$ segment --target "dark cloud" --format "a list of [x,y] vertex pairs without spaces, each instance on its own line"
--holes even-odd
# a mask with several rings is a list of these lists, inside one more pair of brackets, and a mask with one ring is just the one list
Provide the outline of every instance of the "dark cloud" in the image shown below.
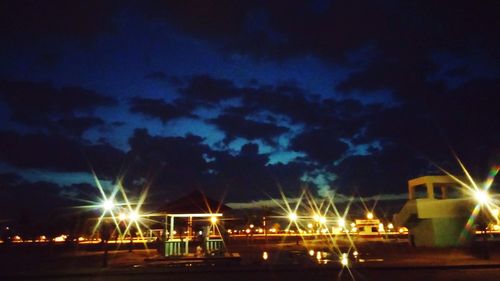
[[99,144],[95,145],[62,136],[52,135],[47,135],[39,133],[31,134],[22,134],[6,131],[0,131],[0,161],[10,164],[19,168],[26,168],[43,169],[66,172],[74,172],[81,171],[88,172],[92,166],[98,174],[108,178],[113,178],[117,173],[120,166],[124,159],[124,153],[108,144]]
[[436,68],[434,64],[424,58],[418,57],[412,57],[403,59],[399,58],[388,58],[371,62],[365,69],[354,73],[348,78],[337,85],[337,89],[344,92],[349,92],[353,90],[360,90],[364,93],[368,93],[380,90],[389,90],[396,98],[413,99],[431,97],[443,90],[444,86],[443,82],[437,81],[432,83],[428,81],[428,75],[433,72]]
[[436,168],[431,166],[431,162],[427,159],[423,158],[412,150],[398,145],[387,144],[383,150],[373,151],[371,155],[364,155],[352,156],[344,160],[338,165],[333,168],[334,173],[338,176],[332,184],[339,188],[338,192],[350,194],[370,195],[388,193],[399,194],[407,192],[407,180],[420,176],[431,174],[441,174]]
[[100,190],[95,186],[91,184],[85,183],[79,183],[75,184],[72,184],[68,186],[64,186],[60,187],[60,194],[68,199],[73,200],[72,205],[78,204],[83,201],[92,202],[98,202],[102,196]]
[[60,62],[63,57],[64,56],[60,53],[54,52],[44,52],[40,53],[36,61],[40,66],[43,66],[49,68],[56,66],[56,64]]
[[290,149],[297,151],[305,152],[309,158],[322,164],[331,164],[340,159],[347,150],[349,148],[347,144],[339,140],[339,137],[336,131],[327,129],[315,129],[313,130],[308,130],[291,140]]
[[[500,57],[499,16],[496,2],[445,1],[423,2],[381,1],[305,1],[134,1],[122,10],[112,1],[69,2],[5,1],[0,4],[0,30],[9,54],[30,54],[10,61],[13,78],[21,71],[27,77],[53,74],[56,81],[68,63],[95,55],[109,57],[110,68],[91,63],[79,70],[86,85],[114,85],[116,81],[95,79],[95,70],[113,69],[114,54],[128,54],[129,49],[106,44],[115,39],[149,43],[147,48],[131,44],[134,57],[122,57],[134,69],[146,69],[139,57],[152,57],[149,53],[169,45],[171,49],[182,48],[189,55],[192,41],[202,50],[218,50],[220,55],[250,67],[258,67],[260,75],[270,74],[268,81],[289,77],[283,67],[294,66],[298,62],[290,58],[311,58],[322,66],[303,71],[349,70],[349,74],[332,71],[332,92],[317,96],[304,86],[316,82],[307,75],[297,81],[263,84],[254,79],[242,86],[236,81],[219,78],[234,76],[218,65],[200,65],[221,59],[200,60],[199,69],[215,69],[222,77],[210,72],[188,76],[184,67],[157,65],[157,69],[168,69],[169,74],[159,71],[147,73],[139,83],[161,81],[177,91],[174,102],[137,96],[129,99],[129,111],[166,122],[181,117],[201,118],[223,130],[227,142],[239,137],[255,142],[244,145],[239,153],[211,148],[203,138],[191,135],[180,137],[160,136],[138,128],[129,139],[130,151],[125,153],[106,143],[106,138],[116,140],[109,132],[97,131],[101,144],[95,145],[80,138],[88,130],[115,120],[111,125],[121,126],[136,115],[104,120],[92,113],[98,107],[118,105],[116,99],[79,86],[56,88],[48,83],[0,80],[0,104],[15,123],[7,126],[26,129],[27,133],[0,131],[0,162],[22,169],[29,168],[69,172],[89,170],[89,164],[108,180],[123,174],[128,189],[151,187],[150,203],[175,198],[178,194],[197,189],[218,194],[227,193],[227,198],[233,200],[261,199],[264,194],[276,195],[279,184],[288,191],[300,189],[302,175],[309,173],[312,182],[323,174],[336,175],[323,177],[346,193],[373,194],[383,192],[405,192],[408,178],[436,172],[429,164],[435,162],[447,168],[455,166],[449,148],[455,150],[476,175],[482,176],[490,164],[498,164],[499,133],[495,132],[500,90],[497,65],[482,69],[480,61],[498,61]],[[303,152],[305,156],[283,164],[269,164],[270,155],[259,152],[258,143],[264,142],[276,150],[279,136],[290,141],[289,150]],[[90,186],[76,185],[62,189],[67,193],[89,198]],[[120,23],[118,36],[89,44],[88,40],[114,30],[114,22]],[[2,175],[0,179],[9,186],[32,186],[13,175]],[[193,111],[208,106],[218,117],[194,116]],[[382,97],[383,103],[368,106],[369,99],[378,96],[381,92],[392,94],[392,99]],[[49,73],[30,73],[29,66],[48,66]],[[370,146],[358,156],[348,144]],[[47,192],[54,192],[52,184],[36,183]],[[452,89],[443,79],[453,75],[455,84]],[[145,41],[135,34],[159,34]],[[164,60],[175,65],[184,59]],[[124,15],[117,22],[116,11],[121,11]],[[133,81],[122,86],[136,88]],[[286,139],[290,130],[296,136]],[[169,73],[180,69],[185,74]],[[74,40],[87,42],[74,45]],[[277,66],[271,62],[287,62]],[[118,71],[126,77],[131,73]],[[474,79],[483,76],[492,79]]]
[[[14,182],[10,181],[5,181],[5,174],[0,174],[0,220],[3,226],[9,226],[11,232],[20,235],[25,239],[33,239],[42,234],[52,238],[63,233],[77,237],[91,230],[85,228],[85,224],[90,217],[96,217],[95,213],[74,208],[75,205],[80,205],[79,200],[86,200],[95,201],[100,195],[96,187],[85,184],[79,184],[68,186],[61,186],[55,183],[47,182],[28,182],[16,176],[19,179]],[[94,196],[80,196],[88,191],[92,192],[94,190]],[[69,196],[67,191],[71,191],[72,196]],[[11,176],[7,174],[7,179]]]
[[264,154],[258,154],[258,146],[255,144],[245,144],[238,155],[234,155],[224,152],[215,152],[215,159],[210,166],[217,172],[213,177],[213,188],[212,192],[227,194],[227,199],[233,201],[244,201],[260,199],[270,196],[275,198],[280,196],[280,187],[288,195],[292,196],[297,195],[303,183],[300,179],[307,165],[295,163],[268,165],[268,155]]
[[[331,99],[323,99],[310,93],[302,88],[292,83],[286,83],[274,86],[266,85],[255,88],[246,88],[242,94],[242,105],[238,107],[231,107],[226,110],[229,113],[250,115],[265,112],[284,116],[293,123],[305,124],[310,127],[327,127],[336,124],[339,126],[344,122],[352,123],[359,122],[359,119],[371,113],[377,109],[377,105],[363,105],[358,100],[350,99],[339,100]],[[354,126],[348,125],[352,128]]]
[[156,72],[152,72],[145,75],[144,78],[147,79],[163,81],[168,79],[168,77],[164,72],[158,71]]
[[22,0],[20,1],[2,1],[0,8],[0,32],[5,39],[19,39],[24,40],[28,43],[34,43],[47,38],[67,38],[80,40],[84,40],[93,38],[97,35],[114,31],[113,16],[115,8],[114,1],[102,1],[94,0],[82,2],[76,1],[71,3],[67,1],[58,0],[41,3],[37,1],[29,0]]
[[130,101],[130,111],[136,113],[140,113],[146,116],[159,119],[163,122],[166,122],[176,118],[183,117],[195,117],[195,115],[184,109],[182,105],[172,104],[168,103],[161,99],[154,99],[137,97],[133,97]]
[[472,4],[468,1],[401,3],[390,1],[327,1],[321,8],[312,1],[240,1],[236,3],[223,1],[171,1],[167,4],[162,2],[147,8],[151,16],[176,24],[183,30],[206,39],[211,39],[230,50],[268,58],[286,58],[311,54],[331,60],[344,60],[355,50],[371,45],[381,54],[394,54],[399,57],[404,53],[409,54],[426,53],[432,50],[450,50],[456,52],[476,48],[482,49],[497,57],[500,44],[496,31],[500,25],[500,21],[494,12],[498,6],[495,0]]
[[82,134],[89,129],[96,126],[103,125],[105,122],[101,118],[93,117],[68,117],[70,118],[65,118],[58,120],[54,123],[51,124],[51,129],[57,133],[62,135],[66,134],[72,136],[81,137]]
[[105,106],[112,106],[117,104],[116,99],[98,93],[92,90],[74,86],[63,87],[59,89],[55,88],[49,83],[42,83],[27,81],[10,81],[0,80],[0,100],[7,104],[11,113],[12,120],[26,125],[35,126],[47,126],[50,121],[58,117],[73,117],[74,113],[81,112],[88,113],[93,111],[95,108]]
[[456,77],[464,76],[470,73],[470,69],[466,66],[462,65],[463,66],[458,66],[450,69],[445,73],[449,76]]
[[68,206],[68,202],[59,195],[60,190],[58,185],[54,183],[42,182],[28,183],[23,180],[19,180],[15,182],[3,181],[5,177],[1,175],[0,192],[0,213],[3,215],[1,219],[11,221],[35,221],[54,212],[58,208]]
[[201,182],[208,168],[204,155],[210,155],[211,151],[208,146],[202,143],[203,139],[199,137],[191,135],[184,137],[173,137],[151,136],[146,129],[135,129],[133,136],[128,140],[131,148],[127,154],[128,164],[128,171],[125,176],[127,186],[135,186],[134,182],[140,182],[145,181],[151,184],[153,197],[156,196],[172,199],[168,192],[175,194],[181,193],[187,190],[194,190],[202,186]]
[[17,174],[13,173],[0,173],[0,183],[1,183],[0,187],[11,186],[21,181],[22,179],[22,177]]
[[500,159],[500,155],[496,144],[500,141],[500,135],[494,132],[492,128],[498,108],[499,98],[497,94],[500,89],[500,80],[484,79],[470,80],[458,88],[446,91],[429,99],[402,103],[396,107],[380,110],[366,121],[366,129],[363,136],[365,140],[383,140],[410,150],[416,154],[423,155],[429,161],[435,162],[447,167],[456,167],[451,150],[456,151],[458,155],[478,177],[482,177],[487,171],[490,165],[495,165]]
[[126,124],[124,123],[126,122],[120,121],[113,121],[115,122],[111,122],[110,124],[115,127],[120,127]]
[[321,104],[321,102],[313,97],[308,98],[308,92],[294,84],[289,83],[273,86],[262,86],[246,93],[243,98],[243,105],[248,109],[252,109],[256,112],[264,110],[277,114],[281,114],[287,116],[294,122],[301,122],[314,125],[329,123],[331,115],[329,111],[325,111]]
[[152,205],[170,199],[175,199],[180,194],[185,194],[195,190],[200,190],[219,199],[224,194],[226,200],[236,200],[261,199],[268,194],[277,196],[279,190],[278,186],[281,185],[288,191],[298,190],[301,184],[300,178],[306,165],[297,163],[268,165],[268,155],[259,153],[258,145],[250,143],[243,146],[238,156],[225,151],[213,151],[206,145],[202,143],[202,139],[196,136],[174,137],[151,136],[145,129],[137,129],[130,139],[131,149],[127,155],[128,162],[124,180],[128,188],[141,188],[145,185],[150,186],[148,201]]
[[261,139],[270,144],[276,144],[276,138],[288,131],[286,127],[279,126],[271,123],[265,123],[247,119],[240,115],[231,115],[225,114],[209,121],[226,133],[225,141],[229,142],[238,137],[244,138],[250,140],[256,140]]
[[225,79],[218,79],[213,77],[209,75],[196,75],[191,77],[186,81],[186,85],[177,89],[186,99],[190,99],[204,103],[213,104],[229,98],[237,97],[240,93],[240,89],[235,86],[232,81]]
[[246,1],[210,1],[148,1],[144,3],[140,3],[140,8],[149,18],[166,20],[178,25],[183,30],[205,38],[216,37],[237,36],[241,33],[241,29],[248,9],[252,7],[253,3]]
[[253,115],[266,114],[269,122],[277,122],[273,115],[283,116],[293,123],[302,123],[311,126],[327,126],[333,123],[339,123],[340,119],[346,120],[360,117],[373,110],[372,106],[366,106],[353,99],[338,100],[330,99],[323,99],[298,86],[295,82],[286,82],[275,85],[260,85],[256,83],[250,87],[238,87],[232,81],[225,79],[217,79],[207,74],[194,76],[183,82],[184,86],[177,90],[184,95],[177,103],[185,108],[193,108],[200,106],[212,105],[231,98],[241,100],[241,105],[224,107],[224,119],[229,119],[227,115],[240,120]]

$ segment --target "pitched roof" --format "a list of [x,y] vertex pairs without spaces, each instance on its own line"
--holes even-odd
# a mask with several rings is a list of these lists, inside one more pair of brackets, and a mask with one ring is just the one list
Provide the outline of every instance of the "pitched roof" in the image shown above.
[[206,197],[202,192],[196,191],[185,196],[173,201],[166,204],[160,209],[161,212],[165,212],[170,214],[199,213],[223,213],[231,210],[231,208],[216,200]]

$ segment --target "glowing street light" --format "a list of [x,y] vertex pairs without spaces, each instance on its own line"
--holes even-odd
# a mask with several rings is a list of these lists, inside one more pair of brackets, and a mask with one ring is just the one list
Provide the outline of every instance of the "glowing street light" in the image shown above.
[[326,217],[322,216],[320,216],[319,219],[319,223],[324,224],[326,223]]
[[212,224],[216,224],[218,220],[216,216],[212,216],[210,217],[210,221]]
[[118,219],[121,221],[125,221],[127,219],[127,215],[125,213],[121,213],[118,215]]
[[111,211],[115,206],[114,202],[112,200],[108,199],[101,203],[103,204],[101,205],[105,212],[106,211]]
[[492,216],[496,219],[498,219],[498,218],[500,214],[500,209],[496,208],[497,209],[493,209],[491,212]]
[[476,190],[474,194],[474,196],[476,200],[480,205],[484,205],[488,203],[491,199],[487,191],[483,190]]
[[268,255],[267,251],[264,251],[262,256],[263,260],[268,260],[269,255]]
[[348,266],[348,258],[347,253],[342,253],[341,259],[340,263],[341,261],[342,266]]
[[131,211],[128,217],[131,222],[136,222],[139,218],[139,213],[136,211]]
[[297,218],[298,218],[296,213],[293,212],[289,214],[288,215],[289,220],[293,222],[297,220]]
[[317,214],[315,214],[313,215],[313,219],[315,222],[319,222],[320,218],[321,217]]
[[369,219],[373,219],[374,217],[373,213],[372,212],[368,212],[366,216],[368,220]]
[[345,219],[341,218],[339,218],[338,223],[339,227],[343,227],[341,228],[345,227],[345,222],[346,224]]

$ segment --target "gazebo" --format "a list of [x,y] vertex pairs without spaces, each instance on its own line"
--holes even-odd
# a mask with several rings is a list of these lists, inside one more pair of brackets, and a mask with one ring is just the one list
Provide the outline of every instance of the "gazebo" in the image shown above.
[[[218,251],[224,250],[224,242],[218,224],[224,212],[230,211],[232,209],[220,202],[207,197],[201,192],[197,191],[189,194],[174,201],[168,203],[158,211],[164,218],[164,229],[163,233],[164,247],[164,253],[165,257],[173,257],[186,256],[190,254],[189,244],[193,239],[193,222],[197,222],[206,225],[200,236],[203,237],[202,248],[205,255]],[[184,238],[181,231],[176,238],[175,231],[175,227],[176,219],[187,220],[187,234]],[[209,235],[211,231],[213,235]]]

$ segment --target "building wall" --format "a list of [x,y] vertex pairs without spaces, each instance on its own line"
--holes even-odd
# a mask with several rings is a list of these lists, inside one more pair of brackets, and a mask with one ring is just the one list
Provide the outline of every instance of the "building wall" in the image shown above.
[[412,220],[407,213],[408,218],[405,223],[410,231],[411,238],[415,246],[420,247],[451,247],[462,246],[469,243],[470,235],[466,235],[464,241],[460,241],[460,237],[465,228],[466,223],[472,211],[472,202],[468,199],[434,199],[424,198],[411,201],[407,204],[416,203],[416,209],[409,208],[407,212],[415,212],[415,216]]
[[[435,239],[434,244],[438,247],[449,247],[462,246],[469,243],[469,238],[462,241],[460,240],[460,236],[465,229],[467,218],[438,218],[436,219],[432,219],[434,230]],[[467,236],[463,238],[468,238],[471,236]]]
[[422,219],[433,218],[455,218],[468,217],[472,208],[470,200],[462,198],[460,199],[416,199],[417,209],[418,218]]

